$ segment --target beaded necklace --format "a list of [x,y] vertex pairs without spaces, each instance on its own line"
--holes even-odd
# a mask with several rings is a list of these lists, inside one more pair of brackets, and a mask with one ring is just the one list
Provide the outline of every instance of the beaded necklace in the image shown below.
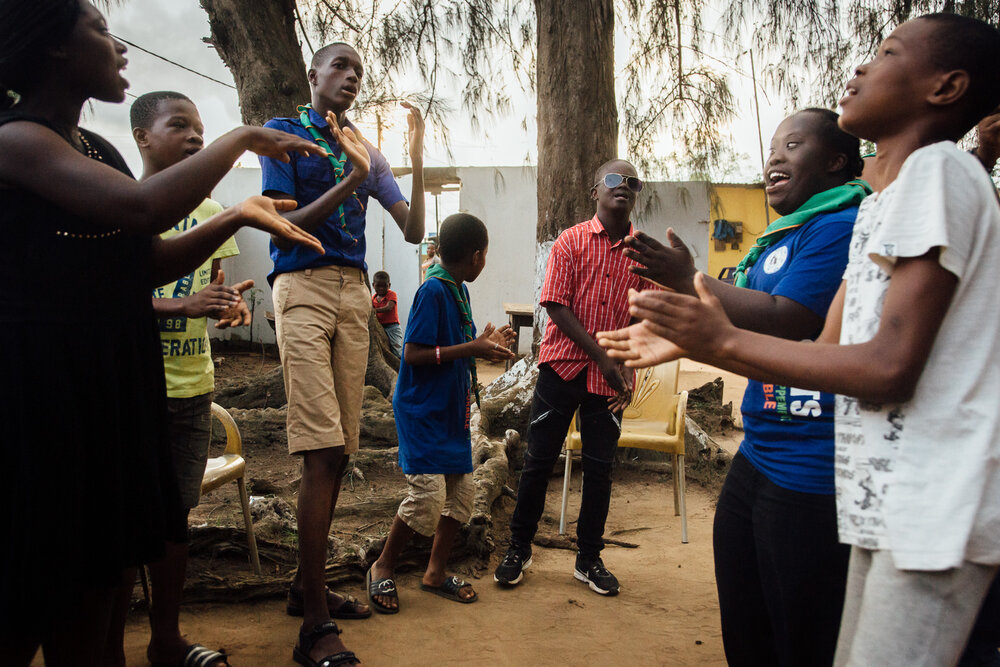
[[[96,234],[78,233],[56,230],[55,235],[63,237],[77,239],[102,239],[117,235],[122,231],[119,229],[115,229],[110,231]],[[104,162],[104,158],[98,149],[94,147],[82,132],[78,130],[77,135],[84,149],[84,153],[88,158]]]
[[[327,152],[327,157],[333,169],[336,184],[343,180],[346,161],[345,153],[341,151],[339,158],[335,157],[334,153],[329,143],[322,135],[309,116],[309,110],[313,108],[311,104],[299,105],[296,110],[300,113],[300,122],[309,133],[317,144],[321,145]],[[340,228],[344,235],[351,239],[353,245],[357,245],[359,241],[349,230],[346,223],[343,203],[338,207],[339,222]],[[355,192],[351,193],[364,213],[365,208]]]

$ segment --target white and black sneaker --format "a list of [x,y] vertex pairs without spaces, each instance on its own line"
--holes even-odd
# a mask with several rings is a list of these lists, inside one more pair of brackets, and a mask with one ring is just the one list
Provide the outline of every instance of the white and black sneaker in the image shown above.
[[587,583],[591,589],[599,594],[610,596],[618,594],[620,589],[618,579],[607,570],[600,558],[590,559],[585,559],[578,554],[576,560],[574,576],[577,580]]
[[528,569],[532,563],[532,560],[530,551],[526,554],[512,546],[507,551],[502,561],[495,571],[494,576],[494,581],[504,586],[513,586],[517,584],[522,580],[524,570]]

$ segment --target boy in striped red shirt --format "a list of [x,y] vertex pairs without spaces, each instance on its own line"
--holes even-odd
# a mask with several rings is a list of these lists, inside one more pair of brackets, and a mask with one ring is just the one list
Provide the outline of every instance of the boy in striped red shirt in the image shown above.
[[590,195],[597,203],[597,215],[562,232],[554,243],[548,261],[540,302],[550,315],[539,353],[539,374],[532,401],[527,450],[511,526],[510,547],[494,575],[495,582],[508,586],[517,585],[531,562],[531,543],[544,507],[547,484],[575,411],[580,410],[579,426],[582,439],[583,495],[577,530],[579,551],[574,576],[602,595],[618,594],[619,581],[605,568],[600,556],[609,504],[614,455],[620,433],[621,412],[631,398],[632,374],[611,359],[595,340],[596,332],[628,324],[628,290],[649,287],[627,268],[637,264],[624,255],[623,239],[632,233],[630,215],[643,184],[632,165],[624,160],[612,160],[599,167]]

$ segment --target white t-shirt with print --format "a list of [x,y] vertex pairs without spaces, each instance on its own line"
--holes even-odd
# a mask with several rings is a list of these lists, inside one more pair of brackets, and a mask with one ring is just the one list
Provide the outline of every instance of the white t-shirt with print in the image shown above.
[[959,278],[957,288],[911,400],[903,404],[877,405],[838,395],[836,415],[836,476],[838,523],[841,541],[870,549],[889,549],[898,569],[941,570],[956,567],[966,560],[986,564],[1000,564],[1000,259],[1000,203],[993,185],[979,161],[947,141],[918,149],[906,159],[897,179],[882,192],[866,198],[860,207],[851,242],[840,344],[865,343],[875,335],[896,260],[917,257],[941,247],[939,265]]

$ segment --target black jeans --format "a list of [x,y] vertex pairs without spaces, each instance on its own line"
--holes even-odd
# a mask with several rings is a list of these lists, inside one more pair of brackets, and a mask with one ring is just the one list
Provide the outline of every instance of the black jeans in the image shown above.
[[587,392],[585,370],[567,382],[546,364],[541,364],[531,406],[528,444],[518,490],[516,507],[511,520],[511,546],[528,553],[544,508],[548,480],[559,455],[574,413],[579,407],[580,413],[579,425],[582,441],[582,460],[583,478],[582,501],[577,527],[578,547],[583,558],[597,558],[604,546],[603,536],[609,505],[615,449],[620,435],[620,414],[613,414],[608,407],[608,397]]
[[843,605],[850,547],[839,543],[834,495],[803,493],[785,489],[773,483],[740,454],[735,456],[719,498],[714,523],[713,546],[726,661],[733,667],[767,665],[828,667],[833,661]]

